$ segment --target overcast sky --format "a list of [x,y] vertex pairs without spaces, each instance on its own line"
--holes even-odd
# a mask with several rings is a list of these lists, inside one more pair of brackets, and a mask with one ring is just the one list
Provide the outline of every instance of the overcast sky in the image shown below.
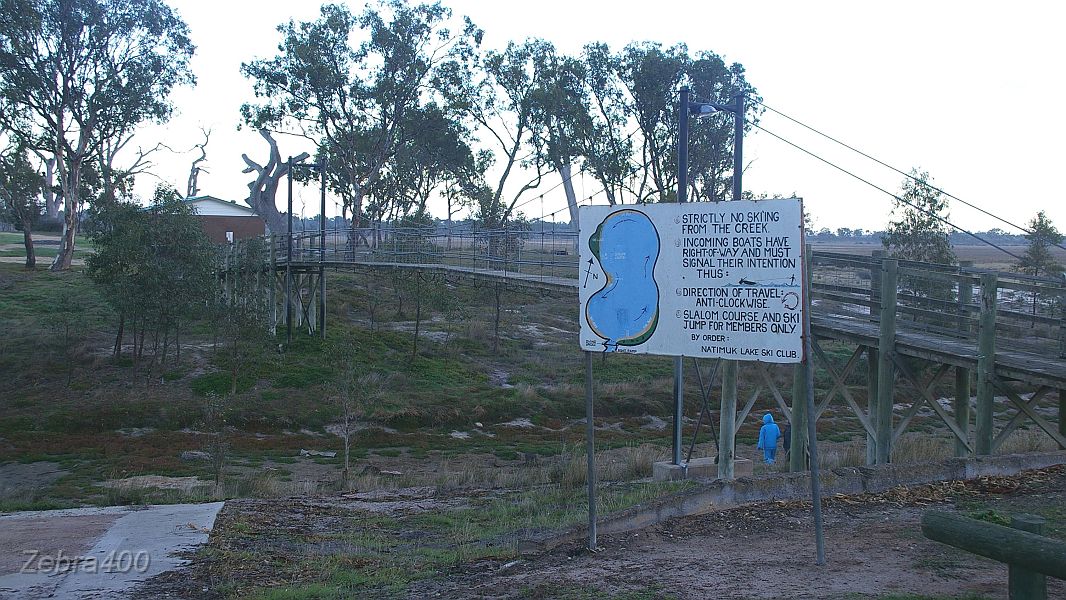
[[[1066,121],[1066,79],[1063,75],[1066,39],[1060,32],[1066,11],[1059,2],[1018,1],[1010,3],[969,1],[817,2],[774,1],[722,2],[619,2],[542,0],[524,3],[448,0],[443,3],[485,29],[485,46],[498,49],[510,41],[540,36],[573,53],[589,41],[604,41],[616,50],[633,41],[685,42],[692,52],[707,49],[742,65],[766,104],[907,172],[914,166],[930,172],[937,186],[1006,220],[1022,225],[1043,209],[1061,229],[1066,229],[1066,199],[1060,179]],[[240,104],[253,98],[251,84],[239,74],[240,62],[274,56],[279,38],[276,26],[287,19],[307,20],[316,17],[319,3],[267,0],[169,0],[189,25],[198,52],[192,63],[199,85],[174,93],[178,114],[164,127],[146,129],[139,140],[143,146],[162,140],[174,149],[187,149],[198,140],[200,126],[212,129],[207,166],[200,179],[201,193],[239,201],[247,197],[249,175],[243,175],[242,151],[262,162],[268,146],[252,130],[237,131]],[[745,139],[745,191],[802,196],[818,227],[882,229],[889,218],[892,198],[756,130]],[[899,191],[903,177],[767,112],[760,122],[767,129],[891,191]],[[184,192],[192,155],[159,155],[155,172]],[[1012,228],[952,200],[951,220],[968,229]],[[316,193],[309,190],[299,193],[295,213],[318,214]],[[559,188],[544,198],[543,209],[548,214],[566,205]],[[295,138],[279,137],[283,156],[308,149]],[[576,178],[577,193],[586,196],[597,192],[592,178]],[[147,197],[156,180],[143,177],[138,192]],[[528,217],[540,217],[540,201],[525,206]],[[559,177],[553,174],[544,187],[555,186]],[[364,3],[349,2],[356,13]]]

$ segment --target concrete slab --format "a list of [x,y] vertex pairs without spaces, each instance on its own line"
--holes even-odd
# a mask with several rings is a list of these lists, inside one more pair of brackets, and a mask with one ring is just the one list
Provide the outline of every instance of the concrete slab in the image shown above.
[[[176,555],[206,542],[223,502],[204,504],[183,504],[140,507],[111,507],[0,514],[0,564],[5,568],[0,573],[0,599],[34,599],[38,598],[87,599],[125,597],[139,583],[163,572],[183,566],[187,562]],[[17,558],[15,569],[11,571],[12,558]]]
[[[715,462],[715,457],[693,459],[679,466],[669,462],[657,462],[653,464],[653,481],[672,481],[688,479],[706,479],[713,480],[718,478],[718,466]],[[753,473],[753,464],[751,460],[737,458],[734,462],[734,477],[751,477]]]

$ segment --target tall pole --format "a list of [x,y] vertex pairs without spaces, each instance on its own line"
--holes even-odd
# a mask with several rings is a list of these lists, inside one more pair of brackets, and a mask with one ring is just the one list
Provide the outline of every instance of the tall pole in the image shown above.
[[325,329],[326,321],[326,300],[325,296],[326,290],[324,272],[324,267],[326,247],[326,159],[324,155],[320,159],[319,164],[321,185],[320,228],[320,257],[319,280],[319,328],[322,339],[325,339],[326,333]]
[[810,455],[810,472],[812,507],[815,528],[816,550],[816,565],[822,565],[826,563],[821,505],[820,468],[816,429],[816,418],[814,393],[813,341],[810,322],[811,308],[810,298],[811,288],[811,247],[804,246],[803,277],[804,294],[803,313],[804,373],[806,390],[805,397],[807,438]]
[[687,172],[689,159],[688,155],[690,100],[690,91],[688,87],[682,87],[680,91],[679,112],[678,170],[677,199],[679,203],[687,202],[687,195],[688,177]]
[[[682,87],[679,96],[678,180],[677,187],[677,199],[679,203],[687,202],[688,168],[689,117],[690,109],[690,91],[688,87]],[[677,355],[674,359],[674,407],[672,445],[672,464],[681,465],[682,444],[683,406],[684,393],[683,382],[683,357]]]
[[743,141],[745,118],[745,97],[743,92],[738,92],[734,98],[734,158],[732,183],[733,187],[732,192],[732,200],[737,201],[741,199],[742,193],[743,151]]
[[293,164],[293,158],[289,156],[287,162],[288,167],[287,204],[287,250],[285,292],[286,316],[286,339],[288,344],[291,344],[292,338],[292,324],[291,287],[292,285],[291,266],[293,255],[293,224],[292,220],[293,190],[292,174]]
[[[718,470],[719,477],[725,479],[733,479],[735,475],[734,469],[736,425],[738,361],[729,360],[724,362],[722,374],[722,392],[720,414],[720,434]],[[732,201],[741,201],[742,189],[742,181],[744,114],[744,95],[739,91],[734,97],[733,105],[726,108],[733,113],[734,123],[734,148],[732,186]]]
[[585,351],[586,416],[587,472],[588,506],[589,536],[588,549],[594,552],[597,548],[596,512],[596,471],[594,437],[593,392],[593,356],[591,352]]

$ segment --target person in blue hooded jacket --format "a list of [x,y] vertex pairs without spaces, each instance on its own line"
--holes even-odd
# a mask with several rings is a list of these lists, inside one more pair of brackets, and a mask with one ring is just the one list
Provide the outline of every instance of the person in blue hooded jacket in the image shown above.
[[780,428],[774,422],[772,414],[768,413],[763,418],[763,425],[760,430],[757,448],[763,450],[764,456],[764,462],[769,465],[774,464],[776,455],[778,439],[781,435]]

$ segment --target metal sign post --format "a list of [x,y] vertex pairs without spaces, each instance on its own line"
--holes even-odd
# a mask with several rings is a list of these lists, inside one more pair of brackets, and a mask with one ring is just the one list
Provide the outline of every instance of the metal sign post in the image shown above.
[[590,551],[597,551],[597,539],[596,520],[597,516],[596,503],[596,469],[594,439],[593,380],[593,353],[585,351],[585,372],[586,428],[587,474],[589,536],[588,547]]

